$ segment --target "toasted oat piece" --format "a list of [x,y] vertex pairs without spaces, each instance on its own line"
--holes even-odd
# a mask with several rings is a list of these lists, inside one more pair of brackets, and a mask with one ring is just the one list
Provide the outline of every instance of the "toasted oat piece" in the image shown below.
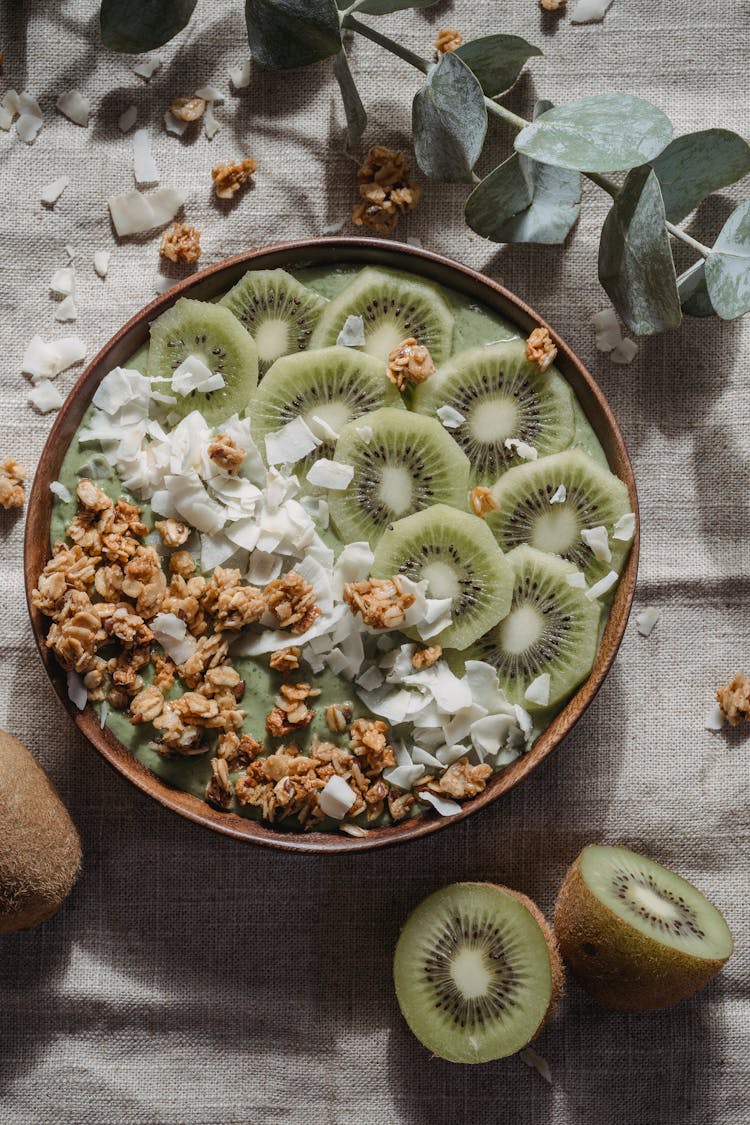
[[9,456],[0,465],[0,506],[6,510],[23,507],[25,500],[25,496],[23,483],[27,475],[27,470],[19,463]]
[[549,330],[545,327],[540,327],[532,331],[527,340],[525,352],[526,359],[530,362],[535,362],[542,373],[550,367],[557,355],[557,349],[550,337]]
[[234,473],[241,466],[247,455],[247,451],[237,445],[233,439],[226,434],[221,433],[208,445],[208,455],[218,466],[230,474]]
[[205,798],[207,802],[221,809],[227,809],[231,803],[232,795],[232,788],[228,764],[225,758],[215,756],[210,762],[212,776],[206,787]]
[[171,228],[162,235],[160,246],[160,254],[172,262],[182,264],[188,264],[196,262],[201,257],[200,233],[197,228],[189,224],[176,222]]
[[436,370],[429,351],[427,347],[418,343],[415,337],[408,337],[389,353],[387,364],[387,372],[389,380],[402,392],[410,386],[422,383]]
[[491,512],[498,508],[498,503],[491,490],[485,486],[476,486],[469,494],[470,505],[475,515],[484,518]]
[[439,645],[434,645],[415,651],[412,657],[412,664],[415,669],[422,670],[431,666],[439,660],[442,654],[442,647]]
[[197,120],[204,114],[207,104],[204,99],[196,96],[188,96],[182,95],[174,98],[170,105],[170,109],[173,116],[178,119],[187,122],[191,122]]
[[477,795],[486,787],[487,779],[492,775],[492,767],[486,763],[475,765],[470,764],[467,758],[463,757],[454,762],[440,777],[434,777],[427,783],[426,788],[434,793],[446,795],[458,799],[463,799]]
[[352,718],[353,712],[353,706],[350,700],[342,703],[330,704],[325,711],[325,716],[326,722],[330,730],[334,733],[343,733],[347,727]]
[[299,660],[301,653],[301,649],[296,646],[289,646],[289,647],[277,650],[271,654],[269,664],[271,669],[285,674],[292,671],[296,671],[299,667]]
[[741,720],[750,720],[750,677],[746,677],[743,671],[739,671],[727,685],[717,691],[716,697],[721,709],[731,726],[737,726]]
[[463,44],[463,38],[461,34],[458,30],[451,28],[444,28],[439,31],[435,40],[434,45],[438,55],[453,51]]
[[410,163],[403,152],[389,149],[385,146],[373,146],[357,173],[361,202],[355,206],[352,216],[355,225],[368,227],[384,235],[392,232],[400,215],[412,210],[418,202],[421,190],[418,184],[412,180]]
[[[190,536],[191,530],[187,524],[174,518],[154,522],[154,528],[159,534],[164,545],[169,548],[175,548],[184,544]],[[194,568],[194,562],[191,554],[190,558]]]
[[293,570],[267,584],[264,590],[265,607],[275,616],[281,629],[288,630],[297,635],[304,633],[320,615],[321,611],[314,603],[314,593],[312,585]]
[[216,196],[223,199],[232,199],[242,186],[246,184],[257,169],[257,163],[249,157],[237,162],[228,162],[220,164],[213,168],[211,173],[214,184],[214,188]]

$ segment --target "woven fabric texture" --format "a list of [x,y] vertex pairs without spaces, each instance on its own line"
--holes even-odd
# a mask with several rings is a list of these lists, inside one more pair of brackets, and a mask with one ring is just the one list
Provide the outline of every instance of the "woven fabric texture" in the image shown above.
[[[463,225],[464,186],[432,186],[398,233],[485,271],[538,309],[590,366],[610,400],[634,460],[643,513],[643,556],[635,610],[655,605],[663,616],[649,640],[630,625],[613,671],[585,717],[541,769],[484,813],[417,843],[349,858],[278,855],[211,835],[155,805],[114,773],[81,738],[51,691],[33,644],[22,589],[22,517],[0,519],[0,723],[28,744],[56,782],[82,834],[86,866],[79,884],[57,919],[31,932],[0,939],[0,1122],[4,1125],[275,1125],[497,1125],[740,1125],[750,1115],[750,915],[746,857],[750,795],[747,734],[708,734],[702,722],[716,687],[750,659],[747,606],[750,589],[748,458],[750,322],[687,321],[680,331],[642,343],[632,367],[616,367],[595,350],[590,317],[607,303],[596,281],[597,239],[608,198],[587,184],[581,222],[565,248],[493,247]],[[248,56],[240,2],[201,3],[189,30],[161,51],[165,63],[149,83],[133,75],[133,60],[103,50],[93,0],[35,1],[0,10],[3,88],[29,89],[42,103],[45,125],[33,146],[0,132],[0,337],[3,358],[0,450],[34,469],[51,423],[30,408],[20,362],[28,339],[80,332],[92,354],[153,295],[160,268],[155,236],[115,241],[105,196],[132,188],[132,140],[117,129],[118,115],[132,103],[149,130],[162,181],[187,191],[187,216],[203,233],[204,265],[252,245],[320,234],[348,218],[355,197],[354,164],[343,148],[343,116],[329,64],[290,74],[254,71],[249,89],[231,93],[227,71]],[[564,868],[589,841],[621,842],[679,869],[723,908],[738,940],[735,959],[705,992],[669,1011],[645,1015],[608,1013],[571,982],[560,1009],[535,1046],[551,1065],[551,1087],[518,1058],[466,1069],[429,1058],[400,1019],[391,984],[391,954],[400,923],[420,898],[447,881],[494,880],[528,892],[549,916]],[[412,49],[428,54],[438,27],[458,26],[467,38],[498,30],[521,34],[544,48],[509,99],[514,110],[528,113],[535,96],[558,102],[603,91],[636,92],[667,110],[678,133],[715,126],[746,130],[750,16],[742,0],[615,0],[603,25],[582,27],[541,12],[535,0],[455,2],[379,21]],[[409,145],[409,108],[419,75],[372,44],[357,40],[351,62],[371,117],[365,142]],[[210,82],[225,90],[218,134],[210,144],[199,129],[182,141],[163,132],[162,115],[171,97]],[[211,166],[247,154],[259,163],[255,186],[230,206],[216,204],[210,185]],[[80,317],[76,326],[56,325],[48,284],[53,269],[66,264],[65,244],[74,248]],[[700,210],[689,229],[710,242],[744,189],[740,185]],[[92,99],[91,123],[81,129],[55,111],[56,96],[75,87]],[[41,187],[64,173],[71,183],[52,210],[39,205]],[[92,254],[113,251],[105,283],[93,273]],[[493,127],[494,157],[509,149],[509,134]],[[71,370],[58,380],[66,392],[78,376]]]

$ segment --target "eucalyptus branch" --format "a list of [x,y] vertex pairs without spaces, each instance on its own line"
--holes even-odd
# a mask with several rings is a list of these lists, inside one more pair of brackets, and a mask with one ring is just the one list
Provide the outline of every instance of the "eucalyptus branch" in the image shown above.
[[686,232],[669,221],[665,219],[665,227],[670,234],[694,249],[702,258],[707,259],[711,253],[711,250]]
[[423,73],[427,73],[429,62],[400,44],[358,20],[351,15],[346,14],[341,22],[344,29],[354,31],[382,47],[411,65]]

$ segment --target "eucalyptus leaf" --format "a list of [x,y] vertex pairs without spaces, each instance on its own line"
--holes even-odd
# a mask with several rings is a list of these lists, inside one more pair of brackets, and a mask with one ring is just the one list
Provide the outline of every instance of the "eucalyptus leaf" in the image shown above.
[[[432,6],[439,0],[366,0],[363,4],[359,5],[356,10],[357,14],[380,15],[388,14],[398,11],[411,8],[424,8]],[[344,9],[350,6],[352,0],[339,0],[339,8]]]
[[680,222],[708,196],[744,177],[750,170],[750,145],[739,135],[731,131],[717,128],[692,133],[674,139],[651,164],[659,180],[667,219],[673,222]]
[[680,300],[683,313],[692,317],[702,318],[716,315],[707,290],[705,274],[705,261],[700,259],[680,276],[677,281]]
[[305,66],[336,54],[341,50],[341,35],[336,0],[246,0],[245,13],[249,43],[252,54],[259,63],[270,68],[285,69]]
[[633,168],[655,158],[671,140],[672,126],[664,113],[650,103],[631,95],[615,93],[589,97],[551,109],[521,131],[515,139],[515,149],[539,161],[561,167],[582,171],[603,173]]
[[481,152],[487,129],[487,113],[481,86],[469,68],[453,53],[447,53],[428,70],[425,85],[415,95],[412,110],[412,121],[415,155],[420,168],[430,178],[446,182],[471,182],[473,167]]
[[710,301],[721,319],[732,319],[750,311],[750,201],[738,207],[730,216],[721,231],[705,264],[706,283]]
[[617,311],[630,330],[638,335],[649,335],[680,325],[681,309],[669,239],[664,223],[664,209],[657,177],[651,167],[643,166],[630,172],[603,225],[599,249],[599,279]]
[[529,57],[542,55],[542,51],[519,36],[500,34],[494,34],[462,44],[452,53],[462,59],[478,79],[486,96],[495,97],[509,89],[516,81]]
[[367,115],[359,94],[350,69],[345,51],[342,49],[334,58],[334,73],[339,86],[345,111],[347,123],[347,142],[349,147],[353,148],[359,143],[367,124]]
[[195,8],[197,0],[103,0],[100,12],[100,27],[102,41],[106,47],[117,52],[134,54],[155,49],[167,43],[187,25]]

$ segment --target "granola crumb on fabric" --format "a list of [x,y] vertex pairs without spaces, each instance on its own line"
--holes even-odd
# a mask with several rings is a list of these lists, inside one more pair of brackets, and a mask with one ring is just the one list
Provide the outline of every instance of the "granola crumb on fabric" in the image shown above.
[[362,201],[355,206],[352,215],[352,220],[356,226],[365,226],[381,234],[392,233],[400,216],[412,210],[419,200],[421,189],[411,176],[411,165],[404,153],[384,146],[375,146],[370,149],[364,162],[356,172]]
[[389,380],[402,392],[410,386],[419,384],[427,380],[436,370],[429,351],[427,347],[419,344],[415,337],[408,337],[389,353],[387,364],[387,372]]
[[455,50],[463,44],[463,37],[458,30],[451,28],[444,28],[439,31],[434,42],[434,46],[438,54],[441,55]]
[[476,486],[469,494],[470,505],[475,515],[484,518],[498,507],[498,502],[490,489],[485,486]]
[[566,0],[540,0],[541,7],[546,11],[553,12],[565,7]]
[[213,168],[211,174],[214,184],[214,191],[218,198],[231,200],[244,185],[248,184],[252,176],[257,170],[257,163],[252,158],[245,158],[241,161],[221,163]]
[[557,355],[557,349],[552,340],[549,331],[546,327],[539,327],[532,332],[527,340],[525,352],[526,360],[536,363],[541,372],[546,371],[554,361]]
[[27,476],[27,471],[21,464],[11,457],[7,457],[0,464],[0,506],[6,510],[22,508],[25,501],[24,482]]
[[194,226],[184,223],[176,223],[162,235],[160,246],[160,255],[176,264],[190,264],[195,262],[201,257],[200,233]]
[[737,726],[741,721],[750,719],[750,677],[745,676],[745,672],[739,671],[728,684],[717,691],[716,698],[723,713],[730,725]]

